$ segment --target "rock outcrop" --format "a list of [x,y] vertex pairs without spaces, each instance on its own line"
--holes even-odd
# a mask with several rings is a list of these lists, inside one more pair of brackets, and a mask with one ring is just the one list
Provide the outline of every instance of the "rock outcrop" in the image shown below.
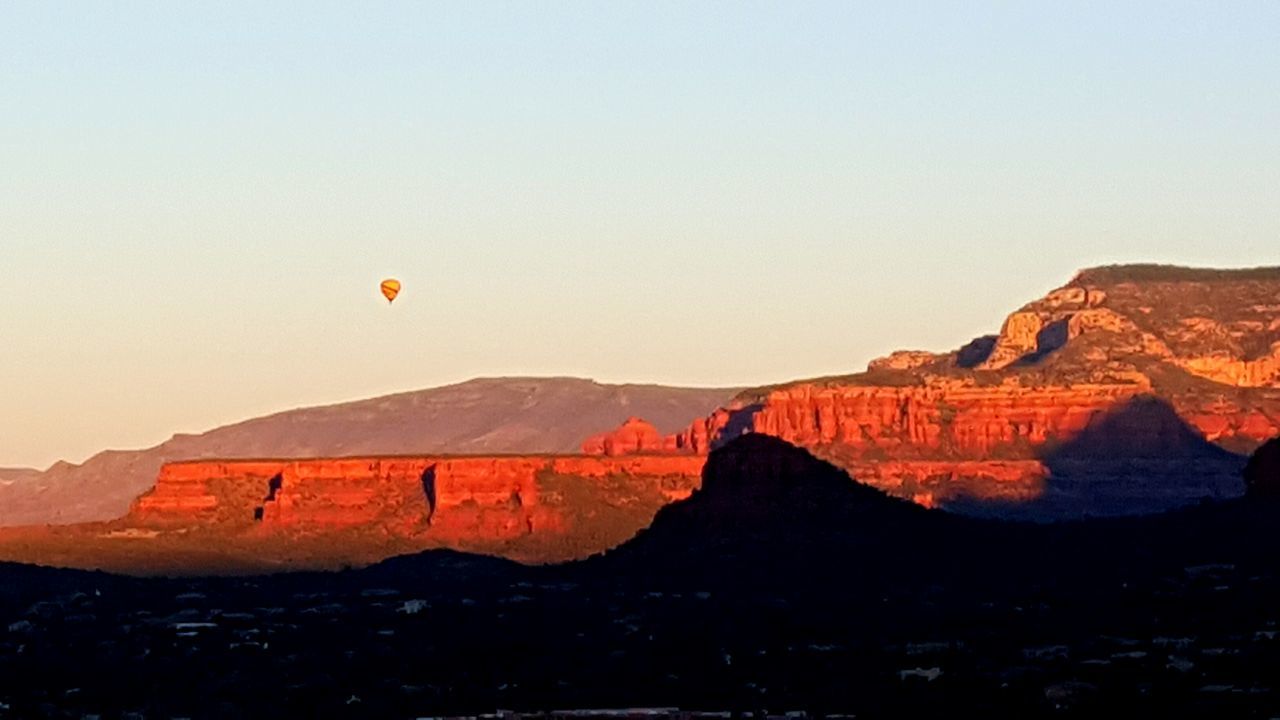
[[667,452],[702,454],[743,433],[765,433],[806,448],[850,471],[859,480],[921,503],[975,509],[975,502],[998,514],[1044,518],[1154,511],[1208,497],[1239,495],[1241,456],[1219,451],[1246,452],[1280,432],[1280,268],[1221,271],[1148,266],[1118,266],[1081,271],[1069,284],[1009,314],[997,336],[982,337],[949,354],[905,350],[871,362],[866,373],[753,390],[660,443]]
[[670,452],[676,449],[673,438],[666,438],[651,424],[638,417],[631,417],[615,430],[598,434],[587,439],[582,446],[582,451],[589,455],[606,455],[611,456],[651,452]]
[[524,556],[540,560],[586,555],[630,537],[662,505],[688,496],[700,483],[702,456],[638,456],[610,457],[529,455],[525,456],[380,457],[291,460],[208,461],[170,463],[163,468],[153,489],[136,499],[128,515],[116,524],[126,528],[191,531],[262,537],[356,530],[428,541],[438,546],[471,549],[507,547],[514,542],[566,550]]
[[942,358],[939,354],[926,351],[917,351],[906,350],[902,351],[896,351],[884,357],[873,359],[868,365],[869,370],[885,369],[898,370],[909,370],[936,362]]
[[987,388],[962,382],[947,381],[916,387],[839,386],[830,388],[801,383],[771,392],[752,417],[752,430],[772,435],[800,446],[837,445],[857,451],[879,450],[901,457],[941,455],[974,458],[1013,454],[1019,446],[1043,444],[1053,437],[1069,436],[1084,429],[1097,413],[1143,391],[1140,386],[1115,384],[1080,385],[1067,388],[1024,387],[1015,383]]
[[1067,286],[1021,308],[1006,320],[991,355],[979,367],[998,370],[1020,362],[1034,361],[1086,334],[1105,333],[1112,335],[1096,349],[1107,351],[1107,360],[1122,361],[1138,356],[1165,362],[1212,382],[1244,387],[1280,387],[1280,269],[1208,270],[1139,265],[1106,267],[1081,271]]

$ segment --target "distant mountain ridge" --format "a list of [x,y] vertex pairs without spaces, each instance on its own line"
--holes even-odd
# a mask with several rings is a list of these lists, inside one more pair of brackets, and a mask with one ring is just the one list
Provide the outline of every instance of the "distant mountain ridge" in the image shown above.
[[643,416],[668,433],[731,399],[737,388],[687,388],[645,384],[605,384],[586,379],[562,377],[518,378],[478,378],[457,384],[332,405],[289,410],[192,435],[180,434],[155,447],[138,450],[106,450],[78,465],[58,462],[43,472],[29,469],[0,469],[0,526],[107,520],[123,514],[134,498],[151,486],[164,462],[187,459],[252,457],[299,457],[428,453],[442,454],[575,453],[583,438],[635,415]]

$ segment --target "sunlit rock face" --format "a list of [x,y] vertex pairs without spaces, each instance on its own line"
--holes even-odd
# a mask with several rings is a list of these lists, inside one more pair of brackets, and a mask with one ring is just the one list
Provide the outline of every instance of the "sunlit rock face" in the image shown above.
[[676,449],[673,439],[664,437],[655,426],[638,417],[630,417],[619,428],[592,436],[583,443],[582,450],[585,454],[615,456],[635,453],[658,452],[670,452]]
[[1243,456],[1280,431],[1280,268],[1220,271],[1140,265],[1097,268],[1080,272],[1066,285],[1008,315],[998,335],[979,338],[952,353],[900,351],[870,362],[867,372],[752,390],[661,443],[665,452],[702,454],[745,432],[766,433],[806,448],[852,472],[861,481],[921,503],[997,515],[1054,518],[1156,511],[1207,498],[1240,495]]
[[512,553],[533,560],[563,559],[596,553],[636,532],[664,504],[687,497],[700,483],[704,456],[609,456],[504,456],[384,457],[292,460],[171,462],[162,469],[154,488],[137,499],[121,524],[129,528],[198,529],[234,536],[306,535],[351,531],[424,540],[438,546],[475,549],[507,547],[511,543],[552,547],[542,556],[537,551]]

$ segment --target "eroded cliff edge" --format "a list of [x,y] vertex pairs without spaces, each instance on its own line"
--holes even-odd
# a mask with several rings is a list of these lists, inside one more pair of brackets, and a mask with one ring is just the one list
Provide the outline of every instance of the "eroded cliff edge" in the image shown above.
[[704,459],[696,456],[640,456],[614,457],[513,455],[505,456],[412,456],[287,460],[198,461],[170,463],[163,468],[153,489],[136,499],[120,527],[156,531],[202,531],[268,539],[354,531],[423,541],[433,546],[499,553],[532,561],[552,561],[592,554],[626,539],[647,523],[660,506],[688,496],[699,484]]
[[1239,496],[1243,455],[1280,432],[1280,268],[1206,270],[1135,264],[1082,270],[1067,284],[1009,314],[997,335],[980,337],[952,352],[901,351],[871,362],[865,372],[754,389],[675,435],[654,439],[632,427],[613,443],[599,437],[583,449],[600,452],[630,447],[638,437],[642,451],[700,454],[746,432],[766,433],[799,445],[846,469],[859,480],[920,503],[997,516],[1042,519],[1153,512],[1208,498]]

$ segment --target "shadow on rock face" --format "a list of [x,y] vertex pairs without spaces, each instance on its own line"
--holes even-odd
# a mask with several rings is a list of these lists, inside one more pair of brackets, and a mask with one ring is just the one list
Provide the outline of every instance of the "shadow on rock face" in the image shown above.
[[1241,496],[1243,489],[1240,478],[1245,459],[1205,439],[1201,433],[1186,423],[1166,400],[1152,396],[1138,396],[1095,416],[1086,428],[1071,438],[1044,446],[1038,457],[1048,471],[1041,494],[1033,499],[1020,502],[963,498],[945,505],[948,509],[979,516],[1011,519],[1050,520],[1157,513],[1207,500],[1222,500]]

